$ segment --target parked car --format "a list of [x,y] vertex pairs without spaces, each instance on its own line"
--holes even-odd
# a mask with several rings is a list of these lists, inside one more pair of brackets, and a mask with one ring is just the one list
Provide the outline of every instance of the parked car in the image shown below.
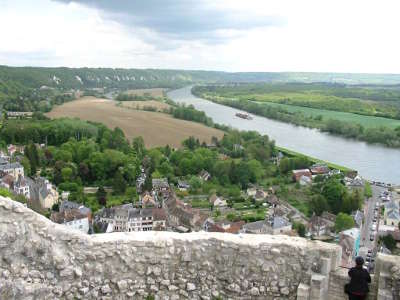
[[370,241],[373,241],[374,239],[374,235],[370,235]]

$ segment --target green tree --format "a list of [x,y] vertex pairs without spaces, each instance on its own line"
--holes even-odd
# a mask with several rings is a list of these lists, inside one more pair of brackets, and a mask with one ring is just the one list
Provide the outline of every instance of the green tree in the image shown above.
[[30,175],[34,176],[35,175],[36,175],[37,168],[40,166],[39,155],[37,150],[36,145],[31,142],[31,143],[28,144],[25,150],[25,155],[28,159],[30,163]]
[[311,211],[315,213],[316,215],[320,216],[324,211],[328,211],[329,210],[329,206],[325,197],[321,195],[317,195],[311,199],[310,204]]
[[113,192],[116,194],[121,194],[125,193],[126,187],[126,182],[120,170],[117,170],[114,176],[113,183]]
[[306,229],[304,224],[299,222],[295,222],[293,225],[293,227],[297,232],[300,237],[305,237]]
[[103,186],[100,186],[97,191],[96,193],[96,197],[98,202],[101,206],[106,206],[107,200],[107,193],[104,188]]
[[73,171],[71,168],[67,167],[66,167],[61,170],[61,175],[64,182],[67,182],[71,180],[72,179]]
[[343,200],[346,194],[347,194],[347,190],[345,186],[341,184],[339,180],[335,179],[329,179],[324,185],[322,189],[322,195],[326,198],[329,205],[331,211],[336,214],[340,212],[342,207]]
[[132,144],[134,150],[137,156],[141,159],[144,157],[145,153],[145,146],[143,138],[140,136],[133,139]]
[[387,248],[391,251],[393,251],[396,247],[396,241],[393,237],[393,236],[389,234],[387,235],[382,237],[381,239],[385,246]]
[[336,218],[335,223],[335,228],[336,232],[340,232],[347,229],[354,227],[354,223],[355,225],[353,218],[349,215],[345,213],[339,213]]
[[366,198],[371,198],[373,196],[372,191],[372,189],[370,184],[367,180],[365,183],[364,190],[364,194]]

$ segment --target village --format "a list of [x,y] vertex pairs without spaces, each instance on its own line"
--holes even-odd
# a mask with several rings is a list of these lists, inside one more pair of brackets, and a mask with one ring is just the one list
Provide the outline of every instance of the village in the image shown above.
[[[343,180],[348,190],[359,189],[364,190],[367,184],[371,190],[371,194],[366,196],[362,209],[354,211],[351,216],[352,220],[350,227],[338,232],[338,216],[326,211],[318,215],[307,216],[298,209],[280,198],[276,191],[277,187],[272,186],[267,189],[253,184],[241,192],[241,196],[264,217],[254,221],[250,219],[246,221],[235,218],[238,207],[229,205],[229,199],[217,194],[192,196],[187,192],[191,187],[189,182],[183,179],[174,184],[169,183],[168,178],[151,178],[151,190],[145,190],[147,171],[142,166],[141,173],[136,180],[136,189],[139,195],[139,201],[108,207],[103,207],[94,213],[89,207],[69,199],[69,192],[61,191],[47,179],[40,176],[32,177],[26,176],[21,161],[24,151],[23,146],[7,145],[7,152],[0,152],[0,187],[7,190],[18,198],[25,198],[31,207],[49,211],[48,217],[54,222],[88,234],[109,234],[113,232],[164,231],[186,232],[197,231],[217,232],[233,234],[264,234],[298,236],[337,243],[342,247],[342,266],[350,266],[357,255],[366,256],[368,266],[373,269],[374,257],[378,251],[390,253],[390,250],[378,243],[381,237],[390,236],[399,247],[400,239],[399,225],[400,221],[400,190],[382,183],[367,182],[355,173],[346,175]],[[292,179],[295,184],[302,186],[313,185],[317,177],[328,177],[340,174],[339,170],[332,169],[323,163],[315,163],[308,168],[292,170]],[[198,181],[207,182],[213,176],[203,169],[198,175]],[[99,187],[86,188],[87,193],[99,193]],[[278,165],[283,156],[280,152],[274,160]],[[194,205],[199,202],[207,205]],[[45,145],[36,145],[40,148]]]

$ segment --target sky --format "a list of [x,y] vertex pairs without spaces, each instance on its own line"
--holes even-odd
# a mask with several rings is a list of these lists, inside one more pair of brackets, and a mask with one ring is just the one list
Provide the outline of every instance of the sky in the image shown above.
[[400,41],[398,37],[400,1],[394,0],[248,0],[78,0],[0,0],[0,64],[18,66],[41,66],[147,68],[216,70],[237,72],[246,71],[268,72],[285,71],[375,73],[400,73]]

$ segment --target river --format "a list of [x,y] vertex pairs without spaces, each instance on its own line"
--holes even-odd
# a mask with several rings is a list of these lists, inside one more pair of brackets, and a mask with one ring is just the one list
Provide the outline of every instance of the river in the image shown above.
[[253,120],[246,120],[235,117],[235,113],[241,111],[236,109],[211,102],[195,96],[191,93],[191,87],[187,87],[171,91],[167,94],[172,100],[178,103],[192,104],[197,109],[205,112],[216,123],[226,125],[241,130],[252,130],[257,131],[262,134],[267,134],[271,139],[275,140],[277,145],[301,153],[320,159],[357,170],[362,177],[372,180],[395,184],[400,184],[400,150],[388,148],[378,145],[373,145],[351,139],[347,139],[321,132],[318,130],[294,125],[257,116],[253,116]]

